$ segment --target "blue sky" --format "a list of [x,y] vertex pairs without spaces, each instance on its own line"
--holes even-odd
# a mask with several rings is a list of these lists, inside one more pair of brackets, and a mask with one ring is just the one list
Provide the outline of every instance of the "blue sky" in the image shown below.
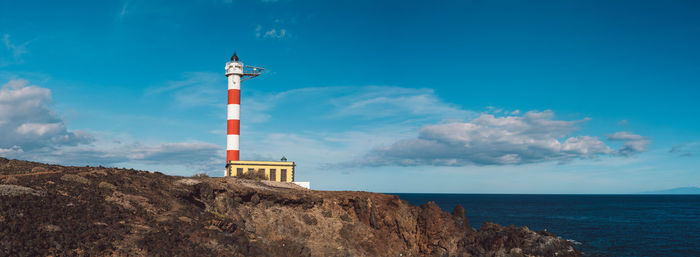
[[315,189],[395,192],[520,193],[628,193],[700,185],[700,122],[698,116],[700,89],[700,3],[693,1],[495,1],[289,1],[76,1],[0,1],[0,156],[73,165],[100,165],[155,170],[174,175],[223,174],[227,86],[223,66],[235,50],[245,64],[266,67],[262,76],[242,83],[241,159],[275,160],[284,155],[297,163],[297,180],[310,181]]

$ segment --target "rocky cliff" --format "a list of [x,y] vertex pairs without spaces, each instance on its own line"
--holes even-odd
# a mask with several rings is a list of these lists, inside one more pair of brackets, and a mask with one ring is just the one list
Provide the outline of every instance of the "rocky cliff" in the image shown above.
[[97,167],[67,167],[0,158],[0,256],[105,256],[407,256],[580,256],[572,244],[546,232],[534,232],[527,229],[486,223],[476,230],[470,226],[461,205],[451,213],[443,212],[433,203],[415,207],[395,196],[364,192],[340,192],[307,190],[286,183],[253,181],[233,178],[180,177],[135,170]]

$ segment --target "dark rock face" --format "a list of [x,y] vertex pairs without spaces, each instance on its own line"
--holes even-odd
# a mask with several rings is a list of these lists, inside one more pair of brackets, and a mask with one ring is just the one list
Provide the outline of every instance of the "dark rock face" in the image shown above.
[[231,178],[185,178],[133,170],[96,167],[65,167],[0,158],[0,231],[0,256],[102,256],[106,255],[127,256],[580,256],[571,244],[547,232],[534,232],[527,229],[486,223],[477,231],[470,227],[463,206],[457,206],[451,214],[442,211],[435,203],[413,206],[395,196],[363,192],[335,192],[306,190],[284,183],[248,181]]

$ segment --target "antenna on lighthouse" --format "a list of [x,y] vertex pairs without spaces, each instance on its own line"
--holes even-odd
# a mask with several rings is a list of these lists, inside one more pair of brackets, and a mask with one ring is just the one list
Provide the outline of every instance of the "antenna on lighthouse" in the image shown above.
[[228,78],[228,94],[227,117],[227,146],[226,163],[228,167],[229,161],[239,161],[240,122],[240,98],[241,82],[260,75],[264,68],[251,66],[244,66],[235,51],[229,62],[226,63],[225,70],[225,74]]

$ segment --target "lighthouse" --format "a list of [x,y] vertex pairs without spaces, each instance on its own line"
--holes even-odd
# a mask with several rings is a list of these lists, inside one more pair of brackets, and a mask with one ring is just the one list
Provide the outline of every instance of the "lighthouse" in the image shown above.
[[255,77],[259,76],[264,69],[259,67],[247,66],[242,63],[235,52],[226,64],[225,69],[225,75],[227,76],[228,84],[227,121],[227,131],[226,164],[225,176],[234,176],[257,175],[258,178],[263,177],[267,180],[281,182],[291,182],[306,188],[310,188],[310,182],[295,182],[295,163],[288,161],[285,156],[279,161],[243,161],[239,159],[240,151],[240,124],[241,118],[240,114],[241,106],[241,82]]
[[264,68],[249,66],[244,66],[235,52],[234,53],[229,62],[226,63],[225,70],[225,74],[228,79],[228,93],[227,116],[227,137],[226,160],[227,165],[231,161],[239,161],[240,145],[240,120],[241,98],[241,82],[259,75]]

